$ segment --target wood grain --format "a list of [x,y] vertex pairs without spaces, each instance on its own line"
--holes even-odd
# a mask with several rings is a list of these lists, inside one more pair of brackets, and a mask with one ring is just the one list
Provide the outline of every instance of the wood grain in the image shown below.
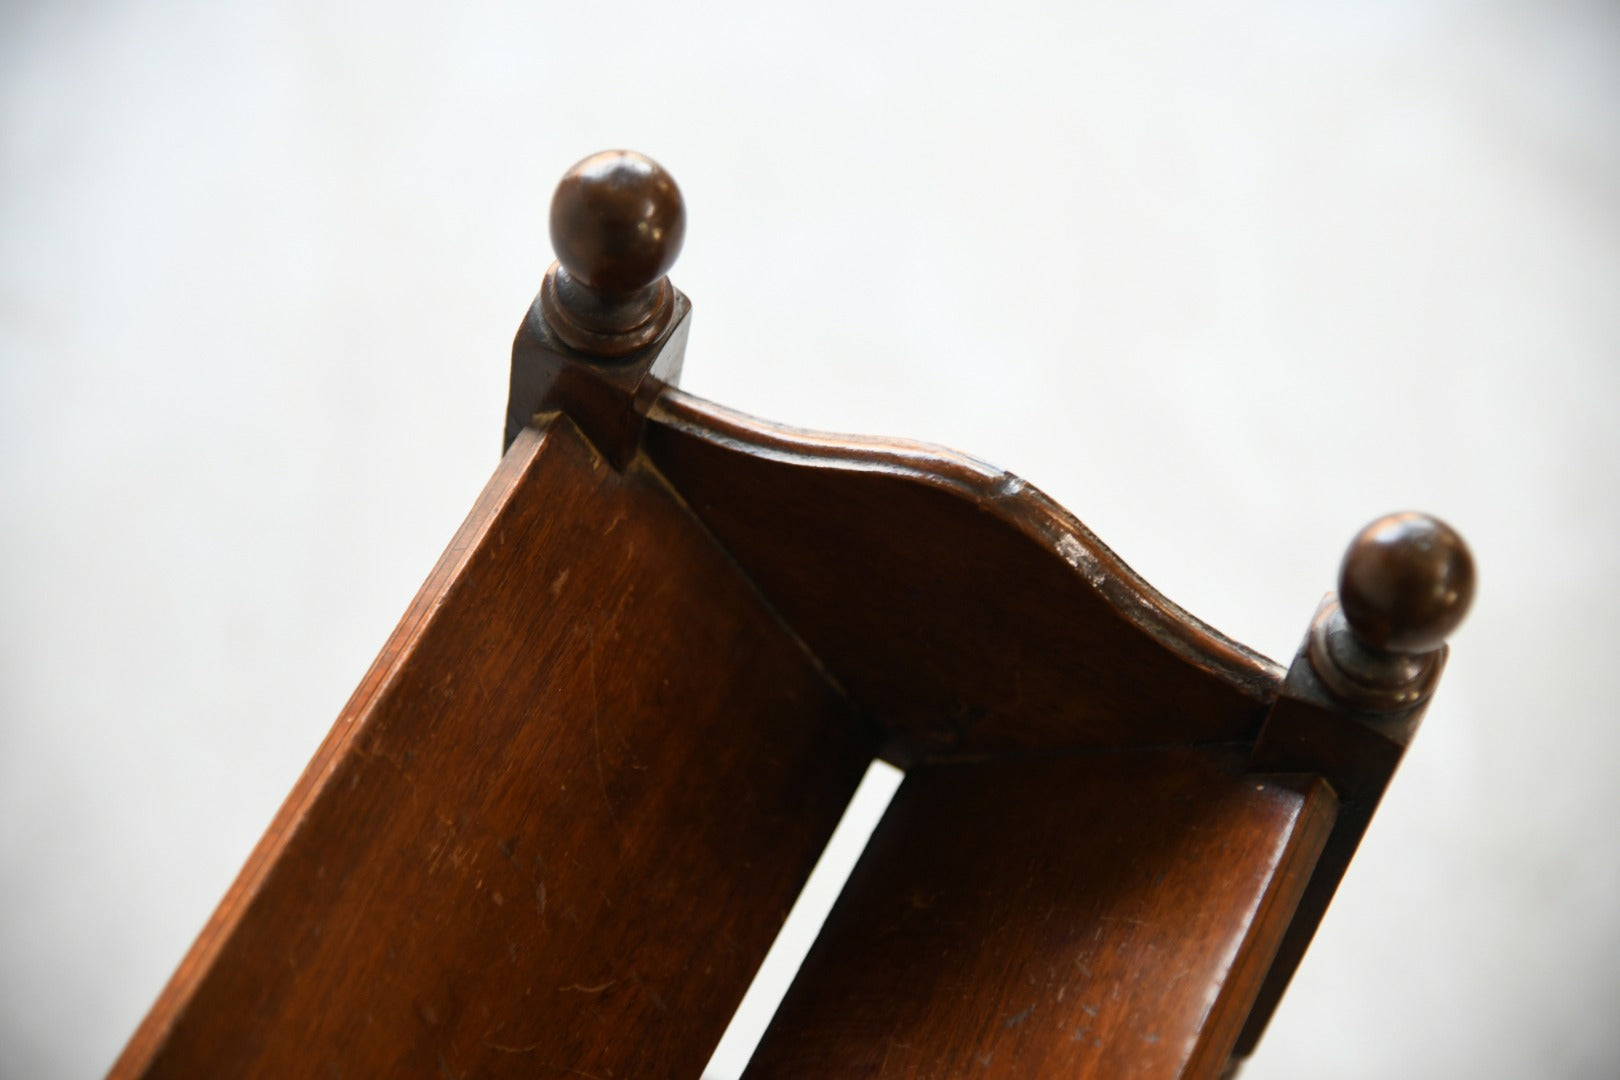
[[112,1072],[114,1077],[697,1076],[872,755],[873,738],[732,564],[647,468],[610,469],[565,417],[523,432],[201,937]]
[[1147,585],[1075,519],[1021,479],[950,451],[914,443],[818,435],[756,421],[670,389],[652,403],[644,436],[646,452],[847,691],[896,738],[885,751],[898,762],[1027,750],[1231,741],[1252,738],[1281,680],[1283,669],[1204,626]]
[[920,768],[909,773],[747,1069],[747,1077],[1198,1077],[1218,1074],[1334,817],[1336,800],[1320,780],[1245,775],[1241,755],[1224,750],[1188,748],[1099,753]]
[[1226,638],[1152,589],[1072,516],[1019,478],[937,446],[799,432],[730,412],[677,391],[692,307],[666,276],[684,239],[685,205],[672,178],[644,155],[615,150],[584,159],[564,176],[551,211],[555,262],[515,337],[501,467],[112,1074],[116,1077],[574,1077],[697,1076],[873,754],[912,768],[748,1069],[751,1077],[1212,1077],[1252,1046],[1305,948],[1415,727],[1473,591],[1472,557],[1450,527],[1420,514],[1391,515],[1364,529],[1344,564],[1345,619],[1330,601],[1288,671]]

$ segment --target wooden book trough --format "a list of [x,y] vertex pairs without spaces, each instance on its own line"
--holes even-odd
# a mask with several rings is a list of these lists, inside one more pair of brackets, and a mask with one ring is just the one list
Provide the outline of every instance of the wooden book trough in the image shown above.
[[1352,541],[1339,579],[1286,670],[1219,634],[1160,596],[1069,514],[1018,478],[938,447],[785,430],[676,390],[691,306],[665,276],[682,243],[685,209],[670,177],[644,156],[616,151],[587,158],[565,176],[551,209],[556,262],[515,338],[504,460],[202,934],[113,1069],[113,1077],[698,1077],[869,763],[879,756],[908,772],[748,1066],[748,1077],[1156,1077],[1225,1075],[1250,1052],[1308,943],[1419,720],[1474,588],[1471,557],[1454,531],[1423,514],[1376,520]]

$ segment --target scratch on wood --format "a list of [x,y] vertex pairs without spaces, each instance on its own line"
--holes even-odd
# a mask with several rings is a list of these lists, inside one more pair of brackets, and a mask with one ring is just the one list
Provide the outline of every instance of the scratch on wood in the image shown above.
[[1140,918],[1124,916],[1103,915],[1098,917],[1100,922],[1121,922],[1131,926],[1142,927],[1148,926],[1149,922]]
[[[596,1074],[558,1065],[543,1064],[538,1067],[558,1073],[585,1078],[585,1080],[605,1080]],[[545,1042],[538,1042],[528,1046],[515,1047],[502,1045],[485,1040],[484,1044],[491,1049],[508,1053],[529,1053],[541,1047]]]
[[489,1048],[500,1052],[517,1054],[533,1052],[544,1044],[544,1040],[524,1046],[512,1046],[495,1043],[486,1039],[483,1044]]
[[1015,1027],[1023,1022],[1034,1012],[1035,1006],[1032,1004],[1021,1011],[1008,1017],[1004,1022],[1004,1026],[1009,1029]]
[[595,764],[604,801],[610,818],[622,839],[624,831],[612,802],[606,782],[603,751],[600,728],[600,695],[596,668],[594,630],[587,627],[587,645],[586,662],[591,694],[592,730],[595,749]]
[[580,984],[572,984],[567,986],[559,987],[559,992],[577,992],[591,994],[601,993],[616,984],[616,980],[611,979],[603,983],[593,986],[588,986]]
[[884,1056],[880,1065],[878,1076],[880,1077],[886,1072],[889,1062],[890,1056],[893,1050],[897,1045],[903,1048],[909,1048],[909,1044],[901,1044],[890,1038],[886,1044]]
[[1057,537],[1056,546],[1059,554],[1072,567],[1081,573],[1090,584],[1100,589],[1108,584],[1108,577],[1101,567],[1095,555],[1084,547],[1074,536],[1065,533]]

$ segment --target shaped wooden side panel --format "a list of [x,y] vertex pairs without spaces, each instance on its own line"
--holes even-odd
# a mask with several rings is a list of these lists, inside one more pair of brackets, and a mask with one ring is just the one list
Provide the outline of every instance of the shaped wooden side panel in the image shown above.
[[898,441],[825,436],[766,424],[670,389],[651,406],[643,439],[649,456],[859,705],[899,738],[887,750],[898,762],[1027,750],[1252,740],[1282,679],[1283,669],[1212,630],[1153,590],[1071,516],[1024,481],[948,450]]
[[1171,748],[924,767],[909,772],[744,1074],[756,1078],[865,1077],[1210,1077],[1221,1071],[1336,814],[1334,793],[1318,779],[1245,775],[1242,756],[1224,751]]
[[202,935],[112,1072],[115,1077],[697,1076],[872,756],[874,740],[733,565],[649,469],[610,469],[566,418],[523,432]]

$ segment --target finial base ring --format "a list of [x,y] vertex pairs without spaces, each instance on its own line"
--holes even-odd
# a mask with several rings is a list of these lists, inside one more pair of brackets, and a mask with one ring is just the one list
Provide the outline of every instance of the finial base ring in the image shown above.
[[1310,628],[1307,655],[1312,669],[1329,692],[1348,705],[1371,712],[1391,712],[1415,707],[1430,695],[1437,680],[1445,647],[1414,655],[1395,653],[1373,648],[1357,638],[1334,597],[1320,612]]
[[631,355],[655,341],[669,327],[674,311],[675,290],[666,276],[631,294],[608,297],[575,281],[559,263],[554,261],[545,276],[540,295],[541,311],[549,327],[563,343],[578,352],[595,358],[614,359]]

